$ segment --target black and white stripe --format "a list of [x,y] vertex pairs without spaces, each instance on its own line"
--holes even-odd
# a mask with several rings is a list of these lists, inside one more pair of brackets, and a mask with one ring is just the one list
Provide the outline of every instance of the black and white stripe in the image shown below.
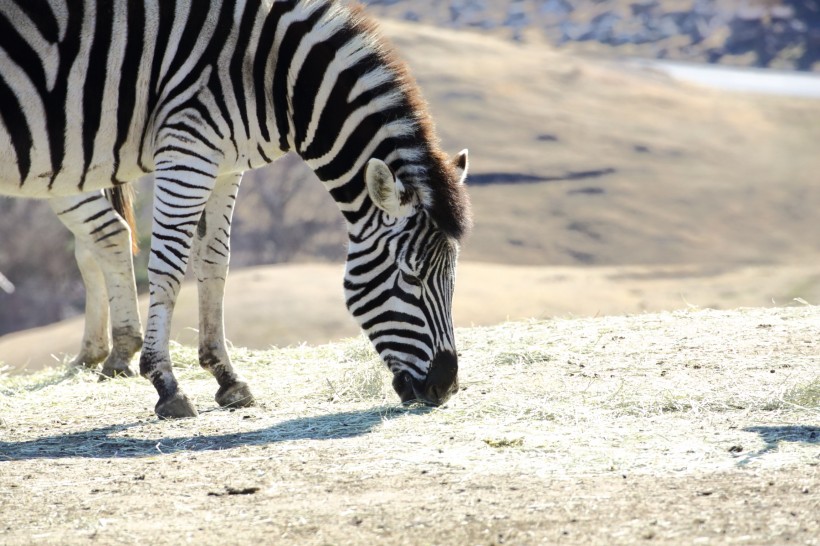
[[[222,328],[222,295],[228,266],[230,222],[241,172],[269,163],[289,151],[299,154],[324,182],[347,221],[351,249],[344,283],[349,307],[395,375],[394,385],[402,398],[440,403],[457,389],[455,346],[450,313],[458,241],[470,224],[464,181],[466,153],[452,162],[439,150],[432,126],[413,80],[361,10],[333,0],[5,0],[0,6],[0,155],[7,167],[0,176],[0,194],[59,199],[58,213],[75,206],[100,190],[128,182],[148,172],[155,172],[154,224],[149,265],[151,301],[140,367],[160,393],[157,413],[168,418],[195,415],[197,411],[181,391],[172,373],[168,349],[169,323],[180,283],[191,256],[200,286],[200,360],[221,383],[216,400],[223,405],[245,405],[254,402],[247,385],[235,374],[227,355]],[[90,244],[88,251],[104,272],[107,289],[112,291],[112,277],[130,274],[130,269]],[[90,213],[60,215],[78,237],[95,240]],[[129,314],[130,302],[116,316]]]

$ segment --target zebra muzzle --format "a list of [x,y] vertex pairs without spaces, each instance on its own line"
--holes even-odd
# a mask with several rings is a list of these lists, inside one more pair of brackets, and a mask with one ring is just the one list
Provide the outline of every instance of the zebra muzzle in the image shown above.
[[457,355],[446,350],[437,354],[430,366],[426,379],[422,381],[414,377],[407,371],[400,372],[394,377],[393,386],[404,404],[415,401],[438,407],[443,404],[454,394],[459,391]]

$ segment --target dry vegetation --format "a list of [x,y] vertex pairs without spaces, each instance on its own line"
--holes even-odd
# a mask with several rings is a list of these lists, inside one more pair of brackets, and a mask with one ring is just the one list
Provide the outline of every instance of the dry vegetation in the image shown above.
[[[739,307],[768,307],[820,302],[820,269],[816,266],[619,266],[591,268],[520,266],[465,262],[459,266],[453,316],[458,327],[493,325],[504,321],[537,318],[596,316],[696,308],[731,309]],[[235,346],[256,349],[297,345],[304,343],[318,344],[358,334],[359,329],[344,306],[341,285],[343,267],[339,265],[295,264],[235,270],[229,277],[225,301],[227,337]],[[0,366],[4,363],[14,372],[30,372],[71,360],[79,348],[83,329],[83,318],[79,317],[55,325],[0,337]],[[174,315],[172,338],[186,345],[196,346],[198,322],[196,287],[186,283],[180,294]],[[147,311],[147,298],[142,298],[143,318]]]
[[0,526],[4,544],[156,543],[399,544],[627,544],[651,539],[657,543],[818,544],[820,499],[820,377],[817,372],[819,308],[806,306],[794,309],[684,312],[640,316],[516,323],[459,331],[463,390],[440,409],[397,406],[388,378],[365,340],[260,352],[236,349],[232,356],[254,387],[261,406],[234,412],[214,408],[215,382],[195,365],[195,350],[174,347],[182,382],[204,413],[196,420],[160,422],[152,414],[154,391],[143,379],[98,383],[92,374],[50,370],[31,377],[5,377],[0,384]]

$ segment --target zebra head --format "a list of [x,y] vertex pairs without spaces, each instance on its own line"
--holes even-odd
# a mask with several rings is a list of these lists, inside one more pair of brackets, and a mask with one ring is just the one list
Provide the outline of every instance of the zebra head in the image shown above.
[[[456,237],[442,228],[430,206],[430,197],[417,187],[404,184],[383,161],[371,159],[365,171],[366,190],[374,205],[359,236],[351,236],[345,275],[345,291],[347,307],[374,345],[381,358],[394,375],[393,386],[403,402],[416,400],[435,406],[443,404],[458,390],[458,366],[451,310],[459,245]],[[467,170],[467,153],[465,149],[448,168],[451,186],[462,192]]]

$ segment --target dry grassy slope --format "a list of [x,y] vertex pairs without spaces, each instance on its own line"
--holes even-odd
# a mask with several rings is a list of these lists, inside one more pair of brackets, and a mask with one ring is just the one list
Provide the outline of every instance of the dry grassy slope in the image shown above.
[[557,52],[543,46],[516,45],[491,37],[388,21],[382,25],[413,69],[428,99],[447,150],[471,149],[473,174],[503,173],[560,178],[572,173],[613,168],[614,173],[597,178],[516,185],[474,186],[472,192],[477,227],[463,254],[465,259],[524,264],[624,264],[804,262],[820,255],[820,235],[816,229],[815,212],[820,206],[819,159],[816,142],[820,141],[820,101],[799,101],[723,93],[680,84],[653,73]]
[[326,346],[256,352],[237,348],[232,357],[255,390],[260,406],[233,412],[214,408],[215,380],[196,365],[196,348],[173,348],[181,383],[203,413],[196,420],[158,421],[152,412],[156,394],[146,380],[136,379],[97,383],[94,375],[52,370],[31,378],[0,378],[0,524],[3,545],[156,543],[233,544],[621,544],[818,544],[820,499],[820,379],[817,368],[819,307],[688,312],[509,324],[459,331],[462,390],[444,408],[399,408],[386,371],[362,338]]
[[[466,262],[459,266],[453,318],[458,326],[490,325],[509,320],[540,318],[625,314],[698,307],[725,309],[747,306],[797,305],[795,297],[813,303],[820,303],[820,266],[741,267],[661,266],[601,267],[597,268],[518,266]],[[251,268],[232,272],[228,282],[225,302],[227,335],[235,346],[255,349],[321,342],[357,335],[358,328],[345,309],[341,291],[342,266],[313,264]],[[82,333],[83,318],[75,318],[55,325],[0,337],[0,359],[14,371],[35,370],[58,363],[78,350]],[[197,302],[195,286],[185,285],[181,292],[174,318],[172,338],[186,345],[197,345]],[[142,299],[143,318],[147,307],[147,299]]]

